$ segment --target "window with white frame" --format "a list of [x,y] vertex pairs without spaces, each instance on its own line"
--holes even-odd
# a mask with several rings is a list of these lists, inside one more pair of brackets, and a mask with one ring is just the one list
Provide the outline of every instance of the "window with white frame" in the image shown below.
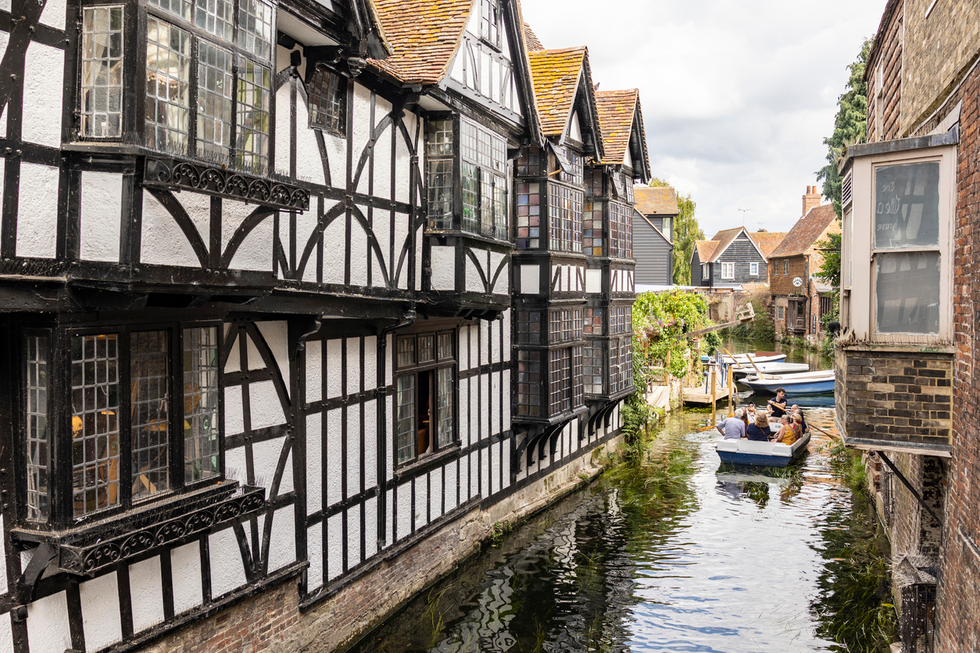
[[789,260],[784,258],[783,263],[783,275],[785,276],[789,276]]
[[723,279],[730,280],[734,279],[734,262],[722,262],[722,267],[721,278]]
[[701,267],[702,269],[702,278],[707,280],[710,276],[710,263],[703,263]]
[[395,450],[398,464],[411,463],[420,457],[446,448],[456,441],[455,416],[455,387],[456,365],[454,332],[448,331],[403,336],[396,339],[395,420]]
[[500,0],[480,0],[480,38],[495,47],[500,47],[501,40],[500,35],[502,27]]
[[751,262],[749,265],[749,272],[750,276],[759,276],[759,262]]
[[776,318],[780,320],[786,319],[785,318],[785,307],[781,306],[777,306],[776,309]]
[[139,105],[135,102],[123,102],[126,84],[140,84],[144,108],[135,138],[151,149],[177,156],[186,156],[263,175],[268,170],[271,108],[274,23],[274,5],[263,0],[148,0],[145,30],[139,37],[139,46],[147,52],[144,72],[128,69],[138,58],[124,51],[125,22],[138,20],[123,5],[82,7],[79,136],[94,139],[123,139],[126,113]]

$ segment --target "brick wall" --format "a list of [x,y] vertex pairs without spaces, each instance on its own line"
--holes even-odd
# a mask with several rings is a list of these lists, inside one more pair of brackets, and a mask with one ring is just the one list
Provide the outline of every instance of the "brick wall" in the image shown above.
[[[772,295],[802,295],[806,289],[806,285],[795,287],[791,281],[796,277],[800,277],[806,282],[809,273],[805,256],[800,255],[786,259],[781,258],[771,261],[769,273],[770,291]],[[787,259],[789,263],[789,276],[784,274],[784,263]]]
[[903,64],[903,45],[902,34],[904,15],[904,3],[899,2],[883,31],[876,37],[882,41],[880,47],[873,53],[866,70],[868,101],[867,142],[895,139],[901,137],[900,131],[903,102],[902,86]]
[[884,352],[871,348],[853,347],[838,351],[837,360],[838,395],[837,407],[839,423],[844,428],[848,438],[898,444],[911,443],[939,445],[949,445],[952,419],[952,358],[948,354],[905,351]]
[[905,0],[904,71],[901,87],[902,120],[901,131],[903,135],[911,134],[955,88],[963,74],[974,62],[980,47],[980,4],[974,0],[945,0],[937,3],[932,0]]
[[958,186],[954,257],[954,320],[957,349],[955,360],[955,419],[953,425],[953,456],[949,480],[940,582],[937,596],[939,631],[937,651],[945,653],[980,650],[980,499],[980,390],[975,370],[980,328],[980,263],[973,244],[980,229],[980,84],[980,71],[974,70],[958,92],[963,101],[960,119],[961,137],[958,152],[957,182]]

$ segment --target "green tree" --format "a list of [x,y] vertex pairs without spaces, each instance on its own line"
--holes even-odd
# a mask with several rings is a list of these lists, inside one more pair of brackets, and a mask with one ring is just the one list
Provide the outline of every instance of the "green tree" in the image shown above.
[[839,98],[833,134],[822,142],[828,147],[826,159],[828,163],[816,173],[818,180],[823,180],[822,195],[827,199],[832,201],[839,219],[841,215],[841,179],[838,173],[838,163],[846,154],[847,146],[864,142],[866,138],[867,98],[867,87],[863,77],[870,50],[871,40],[865,39],[857,59],[848,66],[850,75],[844,92]]
[[839,320],[839,296],[841,276],[841,233],[830,233],[825,240],[819,242],[817,246],[822,250],[822,262],[815,275],[833,288],[832,295],[833,309],[820,318],[825,327],[830,322]]
[[[673,235],[673,262],[672,279],[674,284],[681,285],[689,285],[691,280],[690,260],[692,255],[695,241],[704,239],[704,234],[695,217],[696,204],[689,194],[684,195],[678,194],[677,199],[679,212],[674,222]],[[670,183],[655,177],[650,182],[651,187],[671,187]]]

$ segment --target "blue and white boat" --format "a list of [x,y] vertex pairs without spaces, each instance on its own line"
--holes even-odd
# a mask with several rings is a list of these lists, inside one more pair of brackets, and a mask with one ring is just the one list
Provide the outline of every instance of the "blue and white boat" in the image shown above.
[[775,394],[778,387],[784,388],[787,394],[792,396],[814,394],[833,393],[835,385],[835,370],[820,371],[792,374],[770,375],[766,374],[761,378],[757,376],[750,376],[740,381],[757,393]]
[[754,366],[750,364],[732,366],[733,373],[738,378],[750,376],[755,376],[761,371],[765,376],[780,374],[800,373],[809,371],[809,365],[805,363],[770,362],[772,363],[757,363]]
[[[736,355],[725,354],[721,356],[722,362],[730,365],[734,362],[735,365],[747,365],[751,367],[751,362],[760,363],[766,363],[781,362],[785,360],[786,354],[778,352],[755,352],[757,353],[735,354]],[[715,359],[712,356],[702,355],[701,359],[704,363]]]
[[786,467],[794,460],[806,453],[810,437],[808,432],[790,446],[782,443],[754,441],[742,439],[736,440],[721,440],[716,445],[716,451],[723,463],[743,465],[774,467]]

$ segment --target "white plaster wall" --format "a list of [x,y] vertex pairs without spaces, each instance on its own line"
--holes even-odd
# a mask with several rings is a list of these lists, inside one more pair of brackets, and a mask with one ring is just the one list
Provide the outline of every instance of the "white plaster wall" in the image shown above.
[[247,475],[246,452],[243,446],[225,450],[225,476],[230,480],[236,480],[244,484],[248,482]]
[[297,119],[296,123],[297,171],[297,178],[302,180],[321,185],[325,184],[324,168],[318,145],[316,141],[316,130],[309,128],[309,114],[307,105],[298,93],[296,113]]
[[327,432],[326,436],[327,442],[327,506],[333,505],[342,499],[342,476],[343,472],[342,445],[343,430],[341,414],[343,409],[334,409],[327,412]]
[[458,347],[458,367],[461,372],[469,369],[469,349],[468,345],[469,339],[468,335],[469,331],[469,326],[462,326],[457,333]]
[[478,456],[476,452],[471,452],[468,457],[469,459],[470,496],[475,497],[480,495],[480,473]]
[[346,390],[347,394],[354,394],[360,392],[361,388],[360,379],[360,338],[348,338],[346,341],[346,367],[347,385]]
[[478,423],[479,413],[479,386],[477,378],[472,377],[468,380],[470,384],[469,393],[470,402],[468,411],[469,415],[469,437],[471,446],[482,437],[480,430],[480,424]]
[[[344,284],[346,254],[340,254],[346,252],[345,226],[347,217],[343,213],[333,219],[323,231],[324,262],[323,269],[323,283]],[[331,207],[327,205],[323,210],[328,211]]]
[[568,136],[573,139],[582,142],[582,133],[580,124],[577,113],[573,112],[569,123],[568,132]]
[[[274,512],[268,551],[266,552],[268,559],[268,568],[270,572],[280,569],[296,561],[295,543],[294,510],[293,506],[286,506]],[[259,533],[263,532],[265,515],[261,515],[259,519]]]
[[392,272],[390,264],[391,220],[391,212],[387,210],[375,209],[373,213],[373,223],[372,230],[377,241],[381,253],[379,259],[377,251],[372,249],[372,260],[373,272],[372,285],[376,287],[384,287],[385,281],[382,275],[382,268],[390,279]]
[[[410,198],[411,174],[411,146],[407,141],[399,128],[396,134],[395,200],[402,202],[408,202]],[[417,127],[418,119],[414,113],[406,112],[402,119],[410,138],[414,139]],[[419,165],[423,165],[420,154]]]
[[[265,272],[272,271],[274,217],[269,215],[253,228],[240,244],[229,264],[229,268],[234,269]],[[255,205],[228,199],[222,199],[222,233],[223,249],[239,227],[256,209]],[[209,226],[201,232],[207,234]],[[209,242],[206,236],[205,243]]]
[[346,139],[324,131],[323,135],[329,166],[331,178],[331,186],[338,188],[346,188],[346,180],[347,144]]
[[411,480],[399,485],[397,489],[397,530],[399,539],[403,538],[410,534],[413,516],[413,510],[411,489]]
[[461,458],[458,462],[458,481],[460,501],[462,503],[468,501],[470,497],[468,466],[468,462],[467,458]]
[[378,375],[377,366],[377,336],[368,336],[364,338],[364,375],[362,381],[363,389],[368,390],[376,388]]
[[377,499],[372,497],[365,502],[365,559],[369,558],[377,553],[377,540],[378,536],[377,529],[377,516],[378,510]]
[[280,373],[286,381],[286,392],[290,391],[288,380],[290,367],[289,363],[288,324],[284,321],[270,321],[268,322],[257,322],[256,326],[262,335],[274,357]]
[[504,360],[511,360],[511,330],[512,326],[511,322],[512,318],[512,313],[510,309],[506,309],[502,314],[503,353],[502,353]]
[[31,653],[44,653],[59,652],[72,648],[68,619],[67,594],[63,591],[27,604],[28,612],[27,627]]
[[237,539],[232,528],[228,528],[211,535],[209,539],[209,557],[212,592],[212,597],[217,598],[230,592],[246,584],[247,580]]
[[586,280],[586,293],[601,293],[601,285],[602,274],[601,269],[587,269],[585,274]]
[[307,529],[307,542],[309,566],[307,572],[307,583],[308,591],[312,591],[319,587],[323,584],[323,576],[324,564],[322,546],[322,524],[318,523]]
[[493,448],[492,446],[484,453],[481,468],[481,474],[483,495],[488,496],[492,491],[490,483],[490,459],[491,455],[490,452]]
[[119,174],[83,171],[81,177],[80,222],[80,256],[82,260],[113,262],[119,262],[119,244],[122,209],[123,176]]
[[[491,289],[491,292],[495,294],[506,294],[508,291],[508,266],[504,266]],[[488,271],[488,281],[491,281],[498,268],[505,257],[503,253],[490,252],[490,263]]]
[[[368,242],[367,235],[362,224],[359,220],[351,219],[351,232],[350,249],[347,253],[350,269],[350,286],[367,286],[367,254]],[[361,211],[366,215],[367,207],[360,206]]]
[[459,434],[461,446],[465,448],[469,446],[470,442],[468,425],[469,407],[469,380],[458,383],[458,394],[459,398],[457,407],[459,424]]
[[386,490],[386,513],[385,517],[386,531],[386,537],[383,545],[386,547],[390,546],[394,541],[394,515],[395,511],[394,494],[394,490]]
[[224,405],[225,431],[226,437],[244,432],[243,404],[242,399],[242,387],[237,385],[224,388],[224,392],[225,400]]
[[[271,488],[275,478],[275,474],[281,451],[286,441],[285,437],[281,437],[252,444],[255,479],[255,483],[270,492],[269,499],[275,498],[271,495]],[[279,495],[292,491],[293,486],[291,466],[288,460],[283,473],[282,483],[279,489]]]
[[416,227],[415,230],[416,234],[415,247],[415,275],[413,289],[417,291],[421,291],[422,277],[422,253],[424,237],[423,236],[423,229],[420,227]]
[[268,380],[250,384],[250,406],[251,426],[253,430],[285,423],[286,420],[281,403],[272,380]]
[[458,481],[457,475],[458,464],[455,460],[444,467],[445,483],[445,506],[446,512],[452,511],[456,506],[457,494],[456,490]]
[[427,518],[427,507],[429,500],[429,479],[427,475],[416,477],[415,485],[414,525],[417,531],[428,523]]
[[305,397],[306,403],[312,403],[320,401],[322,397],[322,340],[307,340],[305,347],[305,382],[306,380]]
[[264,360],[250,336],[246,336],[245,339],[247,351],[248,366],[249,370],[264,369],[266,365]]
[[111,572],[92,580],[80,583],[79,588],[86,651],[94,651],[122,640],[121,619],[118,598],[118,581],[116,572]]
[[20,257],[54,258],[56,254],[56,240],[57,230],[59,174],[59,168],[25,162],[21,163],[16,246],[16,255]]
[[[354,82],[352,111],[348,118],[352,124],[352,142],[353,162],[355,167],[359,161],[363,151],[370,139],[372,128],[370,120],[370,109],[371,91],[361,84]],[[366,193],[368,187],[367,182],[369,168],[365,167],[357,186],[359,192]]]
[[439,246],[433,245],[431,248],[431,286],[433,290],[447,290],[451,291],[455,289],[455,248],[448,246]]
[[[465,290],[469,292],[485,292],[485,287],[479,273],[479,268],[469,256],[464,256],[465,274]],[[485,252],[475,251],[476,255],[482,260],[486,257],[479,256]]]
[[501,358],[501,333],[503,324],[500,320],[490,323],[490,348],[491,362],[494,363],[500,362]]
[[40,16],[40,22],[45,25],[62,30],[65,28],[66,13],[66,0],[47,0]]
[[0,653],[13,653],[14,649],[11,621],[11,614],[0,615]]
[[361,534],[361,508],[359,504],[347,509],[346,513],[347,517],[347,536],[348,558],[348,569],[357,565],[362,561],[361,554],[360,540]]
[[[276,105],[278,109],[274,127],[276,141],[275,170],[283,176],[290,176],[289,160],[290,156],[291,113],[290,108],[290,83],[286,82],[276,93]],[[289,58],[289,51],[281,47],[277,47],[278,60],[282,66],[284,61],[288,66]]]
[[[141,228],[141,262],[149,264],[199,268],[201,264],[185,235],[167,210],[148,192],[144,192]],[[203,238],[205,243],[209,243],[209,238]]]
[[490,322],[486,320],[479,320],[480,331],[479,332],[479,349],[480,355],[478,361],[480,365],[484,365],[490,362],[489,358],[490,354],[490,348],[489,344],[490,338]]
[[[61,145],[62,105],[62,95],[64,71],[64,51],[33,40],[27,48],[24,75],[24,101],[22,124],[22,138],[27,141],[55,148]],[[60,19],[62,26],[65,18],[65,0],[54,0],[60,4]],[[46,6],[43,16],[48,13],[50,6]],[[56,6],[53,11],[58,11]]]
[[318,413],[306,416],[306,459],[307,513],[311,514],[320,510],[322,506],[322,456],[322,415]]
[[501,377],[501,381],[503,388],[503,400],[500,407],[501,420],[502,424],[502,430],[509,430],[511,423],[511,377],[510,373],[504,373]]
[[[392,179],[391,171],[392,157],[392,137],[394,133],[395,124],[391,123],[377,139],[374,149],[374,165],[373,196],[385,199],[391,199],[392,195],[391,183]],[[376,110],[376,119],[380,122],[390,111],[390,104],[378,95]]]
[[360,493],[360,405],[346,407],[346,418],[347,457],[346,461],[347,469],[347,498]]
[[327,549],[327,565],[328,579],[331,580],[339,576],[343,573],[343,530],[342,528],[343,514],[336,514],[328,519],[327,530],[327,536],[328,540]]
[[129,566],[130,591],[134,632],[138,632],[152,627],[164,621],[163,591],[160,556],[156,556]]
[[378,484],[377,471],[378,460],[377,455],[377,408],[375,400],[364,403],[364,488],[372,488]]
[[520,265],[520,293],[534,295],[539,294],[540,274],[540,265]]
[[500,443],[495,443],[490,448],[490,487],[491,493],[497,493],[500,489],[500,484],[499,479],[501,463],[501,447]]
[[502,457],[501,455],[502,473],[502,477],[503,481],[502,485],[502,489],[510,486],[511,468],[511,457],[510,453],[511,449],[511,438],[508,438],[502,441],[501,445]]
[[173,581],[174,613],[179,614],[203,604],[203,595],[200,546],[198,542],[192,542],[176,548],[171,551],[171,566]]
[[442,467],[431,470],[429,477],[429,482],[430,494],[429,503],[430,519],[434,520],[441,516],[442,512],[443,480],[444,477]]
[[[386,398],[386,407],[384,419],[386,420],[386,432],[389,433],[393,432],[393,417],[394,413],[393,402],[393,397],[390,393]],[[385,479],[389,479],[393,477],[394,463],[394,447],[390,446],[385,448]]]
[[409,275],[408,271],[409,265],[408,253],[406,253],[404,262],[401,265],[401,270],[397,277],[394,276],[397,272],[403,252],[408,244],[407,240],[409,232],[410,218],[407,214],[396,212],[394,242],[395,240],[395,256],[392,266],[394,270],[392,275],[395,280],[395,286],[399,289],[408,289],[408,281]]
[[501,397],[500,393],[501,385],[501,372],[496,372],[490,375],[491,385],[490,389],[491,395],[491,434],[496,434],[502,431],[501,422]]
[[327,398],[331,398],[340,396],[342,392],[342,379],[341,375],[342,365],[342,341],[338,339],[327,340],[327,368],[326,372],[327,384]]
[[[231,373],[240,371],[240,359],[239,346],[240,340],[236,337],[234,342],[231,347],[224,368],[224,373]],[[231,330],[232,324],[224,324],[224,338],[227,340],[231,335]],[[237,328],[235,332],[237,335]]]

